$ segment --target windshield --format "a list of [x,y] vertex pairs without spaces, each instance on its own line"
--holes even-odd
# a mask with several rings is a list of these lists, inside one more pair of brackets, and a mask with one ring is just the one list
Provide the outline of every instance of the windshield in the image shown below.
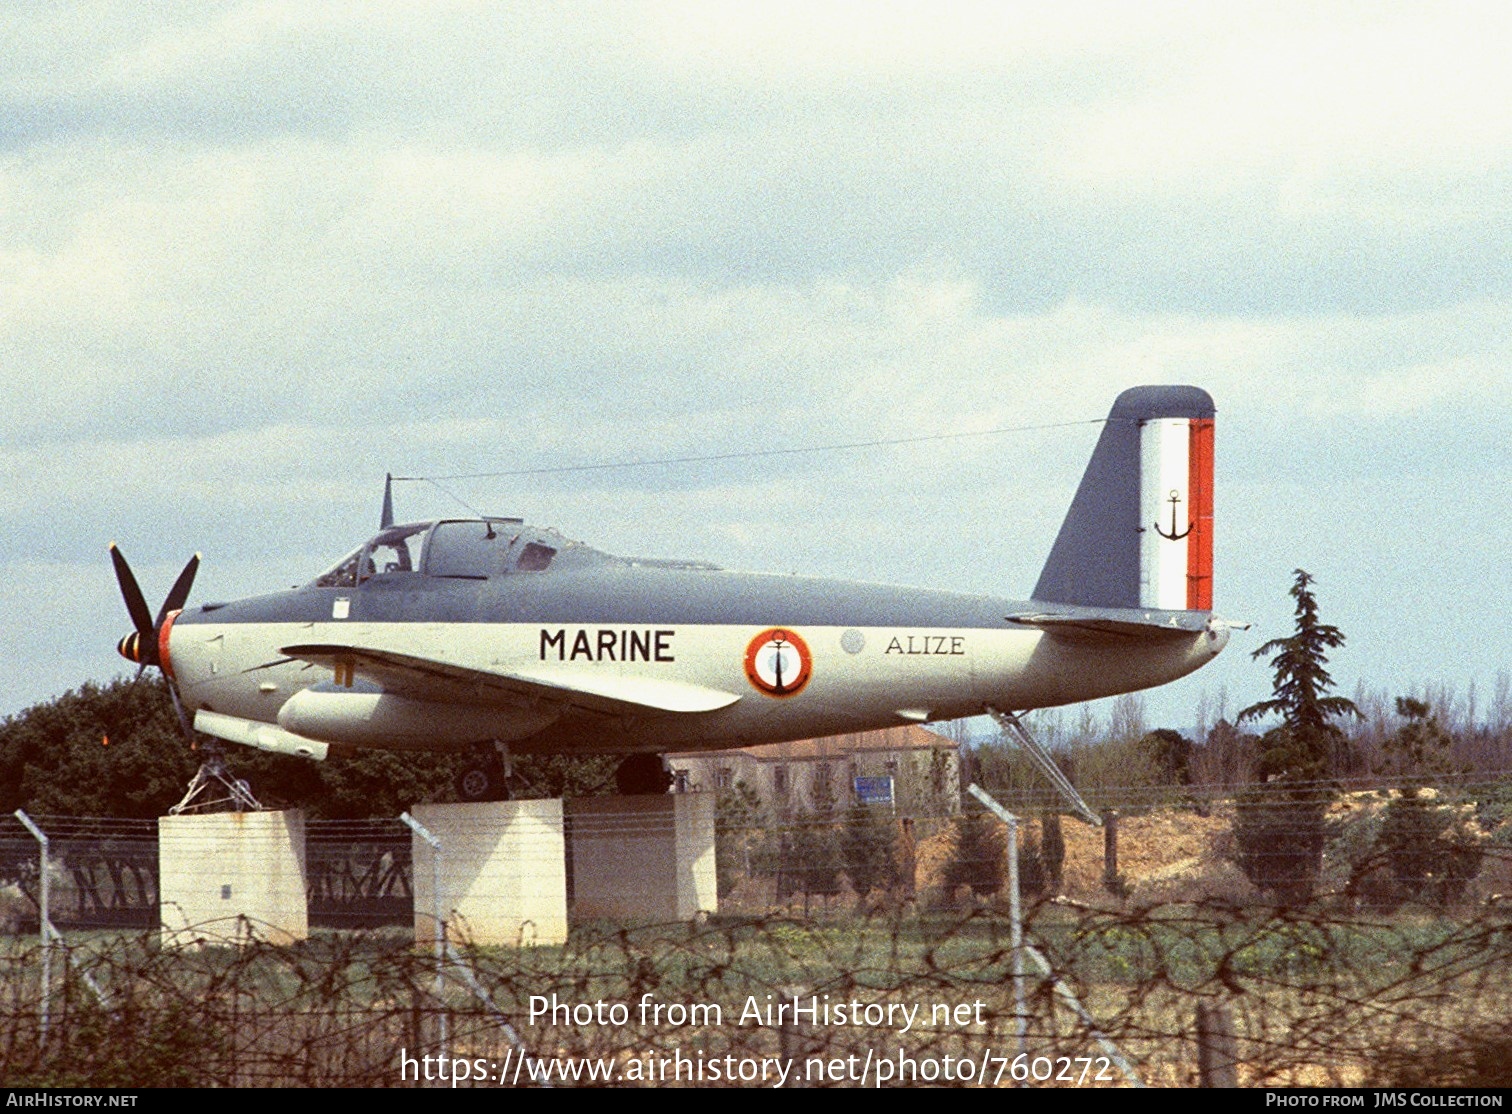
[[369,579],[395,573],[416,571],[420,566],[423,542],[431,524],[421,523],[394,527],[383,532],[346,556],[312,582],[313,587],[355,587]]

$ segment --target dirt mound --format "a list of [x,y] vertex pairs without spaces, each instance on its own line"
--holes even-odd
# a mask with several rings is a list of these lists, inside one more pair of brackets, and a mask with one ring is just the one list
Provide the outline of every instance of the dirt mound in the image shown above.
[[[1229,857],[1232,844],[1233,810],[1225,808],[1204,816],[1187,809],[1172,809],[1118,818],[1118,869],[1129,896],[1140,901],[1186,900],[1204,896],[1217,896],[1248,888],[1248,884]],[[1093,901],[1107,898],[1104,886],[1104,830],[1063,817],[1062,830],[1066,849],[1061,893],[1074,899]],[[953,852],[954,832],[948,827],[919,842],[916,853],[916,880],[920,892],[940,889]],[[1041,838],[1040,821],[1031,819],[1025,826],[1027,840],[1036,845]]]

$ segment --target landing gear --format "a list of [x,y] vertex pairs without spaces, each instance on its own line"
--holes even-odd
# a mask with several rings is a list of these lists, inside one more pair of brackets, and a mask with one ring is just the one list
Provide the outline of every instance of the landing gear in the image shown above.
[[247,781],[232,777],[225,765],[224,756],[218,746],[207,744],[202,751],[203,760],[182,799],[168,811],[170,815],[201,812],[238,812],[261,811],[264,807],[253,795]]
[[459,800],[466,802],[501,801],[511,799],[512,766],[506,746],[498,743],[476,749],[456,777],[455,786]]
[[623,759],[616,771],[616,783],[619,794],[625,796],[665,794],[673,782],[673,777],[660,756],[655,754],[636,754]]

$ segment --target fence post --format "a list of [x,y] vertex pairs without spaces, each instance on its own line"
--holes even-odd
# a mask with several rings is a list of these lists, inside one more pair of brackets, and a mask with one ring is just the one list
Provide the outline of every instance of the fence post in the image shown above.
[[1008,879],[1010,910],[1010,941],[1015,1001],[1015,1026],[1019,1055],[1028,1056],[1026,989],[1023,961],[1024,950],[1018,857],[1018,817],[1005,809],[973,782],[968,788],[968,793],[975,797],[1007,826]]
[[1027,1055],[1027,1022],[1026,993],[1023,956],[1023,941],[1019,862],[1019,817],[1005,811],[1007,831],[1007,846],[1009,877],[1010,941],[1015,1002],[1015,1028],[1020,1055]]
[[1199,1086],[1207,1088],[1234,1088],[1238,1086],[1237,1073],[1237,1046],[1231,1009],[1227,1004],[1200,1002],[1196,1009],[1196,1018]]
[[1123,888],[1118,869],[1118,813],[1110,808],[1103,813],[1104,841],[1104,862],[1103,885],[1105,890],[1117,896],[1123,896]]
[[447,937],[446,924],[443,916],[442,871],[441,866],[442,846],[439,840],[406,811],[399,818],[432,848],[432,861],[436,961],[435,990],[438,1012],[438,1055],[447,1055],[448,1037],[448,1023],[444,997],[447,956]]
[[39,935],[41,950],[41,997],[39,1023],[39,1043],[45,1047],[49,1033],[51,984],[51,955],[52,935],[50,917],[50,880],[49,839],[22,809],[17,809],[14,814],[39,843],[40,869],[38,897]]

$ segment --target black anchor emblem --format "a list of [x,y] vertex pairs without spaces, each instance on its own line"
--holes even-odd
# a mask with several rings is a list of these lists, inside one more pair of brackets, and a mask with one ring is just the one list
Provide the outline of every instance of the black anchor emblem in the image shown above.
[[789,644],[784,637],[785,632],[777,632],[767,646],[773,650],[773,667],[775,675],[774,688],[778,694],[785,692],[783,680],[783,652]]
[[1177,506],[1181,501],[1178,490],[1172,490],[1168,501],[1172,504],[1172,531],[1168,533],[1161,529],[1157,521],[1154,525],[1156,532],[1168,540],[1179,540],[1187,536],[1191,531],[1194,524],[1190,523],[1185,531],[1178,533]]

